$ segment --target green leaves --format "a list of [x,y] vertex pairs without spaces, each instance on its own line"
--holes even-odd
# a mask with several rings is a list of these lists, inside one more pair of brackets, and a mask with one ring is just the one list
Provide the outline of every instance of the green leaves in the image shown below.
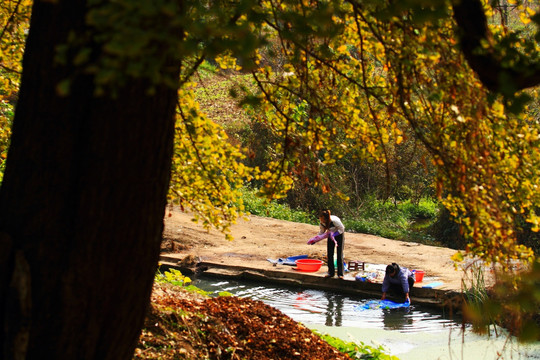
[[241,161],[244,157],[238,148],[228,142],[228,138],[223,129],[200,112],[193,98],[192,89],[187,89],[179,91],[178,113],[169,200],[182,206],[190,208],[194,213],[195,219],[208,228],[212,226],[224,232],[229,239],[228,229],[245,210],[241,200],[240,191],[246,181],[248,181],[255,175],[257,170],[246,167]]
[[[79,33],[68,34],[66,44],[57,49],[57,64],[75,67],[74,73],[94,76],[96,95],[110,95],[129,78],[146,79],[151,93],[156,83],[179,88],[179,115],[171,191],[181,204],[191,207],[207,225],[224,229],[243,212],[237,191],[246,181],[257,179],[264,194],[282,197],[293,186],[317,187],[322,193],[335,189],[337,160],[347,158],[368,162],[379,161],[388,178],[387,196],[399,156],[410,148],[417,148],[428,172],[435,166],[437,174],[435,188],[471,243],[466,250],[489,261],[533,258],[533,251],[517,244],[516,232],[520,231],[517,218],[525,218],[532,231],[540,230],[538,213],[540,166],[538,111],[528,107],[538,101],[538,90],[518,91],[535,83],[538,72],[538,14],[520,3],[515,16],[505,28],[483,22],[494,10],[477,2],[461,2],[462,6],[476,5],[477,17],[460,18],[460,8],[445,1],[408,0],[397,3],[385,1],[267,1],[241,0],[233,2],[211,1],[93,1],[86,22]],[[190,82],[205,58],[217,59],[222,67],[250,70],[259,92],[247,94],[243,103],[253,105],[254,120],[269,133],[265,146],[272,149],[267,168],[261,170],[243,165],[247,161],[225,132],[202,112],[193,99]],[[8,129],[10,110],[18,89],[18,77],[31,2],[4,1],[0,7],[2,25],[0,83],[3,125]],[[460,27],[483,25],[473,51],[464,54],[487,56],[500,71],[494,71],[497,94],[486,91],[486,81],[469,57],[462,57],[458,29],[450,16],[452,9]],[[72,79],[66,78],[57,86],[59,92],[68,94]]]
[[[538,284],[540,283],[540,264],[537,260],[526,267],[522,267],[519,263],[515,262],[512,270],[507,273],[499,274],[498,280],[489,294],[484,291],[483,296],[477,299],[471,299],[470,295],[468,303],[465,308],[465,313],[467,320],[472,322],[475,329],[479,332],[485,333],[494,323],[502,326],[522,342],[537,342],[540,338],[540,329],[537,323],[538,311],[540,304],[540,292]],[[470,290],[465,294],[473,294]]]

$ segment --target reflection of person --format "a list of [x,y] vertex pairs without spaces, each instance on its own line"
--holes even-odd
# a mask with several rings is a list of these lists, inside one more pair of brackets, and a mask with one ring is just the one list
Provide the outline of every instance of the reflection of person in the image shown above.
[[338,327],[342,326],[342,315],[343,301],[343,297],[338,295],[339,296],[328,296],[328,300],[325,326],[334,326]]
[[414,323],[414,319],[410,314],[410,307],[405,308],[391,309],[382,309],[384,329],[389,330],[403,330],[410,326]]
[[340,279],[343,279],[344,269],[343,255],[344,239],[344,234],[345,228],[338,216],[331,215],[330,210],[324,210],[319,213],[320,227],[319,235],[311,239],[307,244],[312,244],[325,238],[328,238],[327,243],[327,253],[328,273],[325,277],[333,277],[336,271],[334,263],[334,251],[336,247],[337,267],[337,274]]
[[400,268],[398,264],[393,263],[387,266],[382,286],[382,297],[383,301],[386,297],[386,293],[390,291],[396,295],[405,296],[405,301],[410,303],[410,298],[409,296],[410,290],[413,286],[415,281],[414,280],[412,272],[406,268]]

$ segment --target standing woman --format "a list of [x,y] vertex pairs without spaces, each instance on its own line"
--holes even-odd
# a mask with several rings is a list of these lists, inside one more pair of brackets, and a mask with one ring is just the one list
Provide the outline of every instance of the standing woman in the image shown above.
[[320,227],[319,235],[329,233],[327,241],[327,251],[328,273],[325,277],[332,277],[335,275],[334,252],[335,247],[337,247],[336,253],[337,257],[337,272],[338,278],[343,279],[344,269],[343,246],[344,248],[344,234],[345,228],[338,216],[332,215],[331,214],[330,210],[324,210],[319,213]]

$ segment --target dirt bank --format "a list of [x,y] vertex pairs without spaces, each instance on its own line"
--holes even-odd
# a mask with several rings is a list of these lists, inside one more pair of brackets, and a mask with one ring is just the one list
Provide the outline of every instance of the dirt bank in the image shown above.
[[[276,269],[267,259],[276,259],[299,255],[307,255],[311,258],[326,259],[326,239],[314,245],[306,245],[307,240],[318,232],[318,226],[304,224],[255,216],[250,216],[248,221],[242,219],[232,227],[233,242],[226,240],[222,234],[214,230],[207,231],[199,224],[194,223],[190,214],[175,209],[166,213],[163,252],[174,256],[180,260],[190,256],[196,257],[202,261],[215,262],[230,265],[246,266],[259,269]],[[433,282],[443,282],[437,289],[448,290],[460,290],[464,273],[463,269],[456,270],[451,257],[456,251],[452,249],[386,239],[376,236],[345,232],[344,261],[357,260],[365,262],[369,268],[383,267],[387,264],[393,262],[412,269],[420,269],[425,271],[424,285]],[[326,265],[313,275],[322,276],[326,273]],[[352,271],[346,274],[345,278],[353,279],[356,272]],[[291,267],[278,265],[288,271],[296,271]]]

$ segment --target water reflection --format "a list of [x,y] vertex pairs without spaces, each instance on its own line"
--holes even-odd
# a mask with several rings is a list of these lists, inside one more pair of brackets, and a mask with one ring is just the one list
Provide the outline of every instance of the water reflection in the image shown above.
[[384,329],[389,330],[403,330],[409,328],[413,325],[414,320],[410,315],[412,310],[410,306],[409,308],[385,309],[382,310]]
[[343,295],[326,291],[271,285],[263,285],[245,281],[221,281],[203,278],[196,280],[195,285],[216,295],[222,291],[227,291],[236,296],[260,300],[289,316],[296,321],[304,323],[325,325],[331,327],[349,327],[383,329],[411,333],[430,331],[430,332],[448,330],[449,327],[460,327],[460,319],[450,319],[441,312],[415,304],[409,308],[395,309],[374,309],[360,310],[372,299]]
[[[442,313],[415,303],[410,308],[392,309],[371,308],[366,306],[371,299],[347,296],[323,291],[303,289],[299,287],[270,286],[252,282],[222,281],[209,278],[195,280],[195,285],[216,295],[221,291],[228,291],[237,296],[260,300],[311,328],[349,341],[353,338],[367,343],[373,341],[386,347],[393,354],[404,360],[431,359],[457,359],[470,360],[504,358],[514,359],[540,359],[540,345],[519,349],[506,343],[507,339],[497,340],[493,338],[480,337],[461,327],[461,319],[450,319]],[[383,331],[373,331],[379,328]]]
[[325,326],[342,326],[342,312],[344,301],[343,297],[330,294],[327,299],[326,319]]
[[319,300],[307,292],[298,292],[295,300],[293,306],[300,311],[304,311],[316,314],[321,314],[325,311],[319,308]]

